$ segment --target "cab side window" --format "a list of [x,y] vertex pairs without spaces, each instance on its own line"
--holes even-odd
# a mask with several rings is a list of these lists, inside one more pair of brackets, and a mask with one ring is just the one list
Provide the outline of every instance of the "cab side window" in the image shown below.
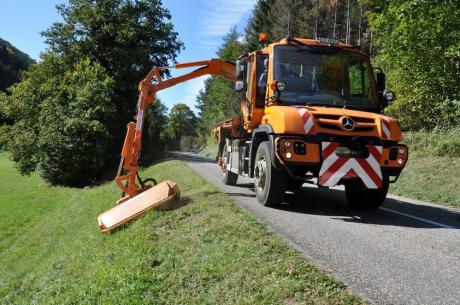
[[349,85],[350,95],[353,96],[370,97],[371,93],[371,83],[366,67],[362,63],[358,63],[358,64],[350,66],[348,71]]
[[256,60],[256,78],[257,82],[256,99],[256,105],[254,105],[258,108],[264,108],[265,104],[265,99],[266,89],[268,77],[268,56],[266,55],[257,55]]

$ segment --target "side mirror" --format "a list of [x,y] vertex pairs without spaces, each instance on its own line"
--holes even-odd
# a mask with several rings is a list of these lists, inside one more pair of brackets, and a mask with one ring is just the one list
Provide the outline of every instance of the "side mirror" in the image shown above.
[[238,80],[243,80],[244,74],[244,73],[246,70],[246,61],[242,60],[237,60],[236,62],[235,71],[235,75]]
[[238,92],[243,92],[247,90],[247,83],[243,81],[237,81],[235,84],[235,90]]
[[385,91],[383,95],[383,97],[386,103],[388,104],[396,100],[396,94],[392,91]]

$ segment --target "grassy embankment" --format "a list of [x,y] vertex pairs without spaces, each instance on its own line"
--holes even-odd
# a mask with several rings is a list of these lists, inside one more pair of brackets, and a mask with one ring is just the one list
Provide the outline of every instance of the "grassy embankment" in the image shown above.
[[[390,192],[394,194],[435,203],[451,207],[460,208],[460,128],[446,131],[424,132],[408,132],[404,134],[404,143],[409,146],[409,160],[398,181],[390,186]],[[204,156],[215,157],[217,150],[217,144],[210,144],[202,149],[199,154]]]
[[309,264],[279,238],[271,234],[250,215],[236,206],[228,196],[219,192],[179,161],[167,161],[149,168],[143,172],[143,176],[155,175],[157,179],[173,178],[177,180],[182,191],[182,207],[170,212],[152,212],[113,234],[105,235],[99,233],[96,222],[97,213],[109,209],[120,194],[113,183],[87,189],[77,189],[46,186],[35,174],[30,177],[21,177],[13,168],[5,152],[0,155],[0,304],[237,304],[350,304],[363,302],[347,292],[341,283]]
[[451,207],[460,208],[460,128],[445,131],[425,132],[408,132],[404,134],[404,143],[409,146],[409,160],[398,181],[390,186],[391,193],[403,196],[431,202]]

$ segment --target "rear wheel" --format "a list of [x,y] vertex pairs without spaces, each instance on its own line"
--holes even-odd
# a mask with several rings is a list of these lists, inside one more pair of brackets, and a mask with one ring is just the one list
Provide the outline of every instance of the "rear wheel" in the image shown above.
[[237,180],[238,178],[238,174],[236,174],[230,171],[227,167],[229,157],[229,153],[227,147],[227,145],[225,145],[223,149],[222,155],[223,157],[223,174],[222,181],[227,185],[236,185]]
[[288,178],[287,173],[278,170],[272,166],[270,154],[271,154],[270,147],[268,142],[262,142],[259,146],[255,157],[254,180],[254,185],[257,201],[265,206],[275,206],[280,203],[286,190]]
[[377,209],[381,206],[385,199],[388,192],[389,183],[387,179],[384,179],[382,187],[378,189],[368,189],[361,183],[357,183],[349,184],[345,186],[345,191],[348,202],[351,207],[355,209],[367,211],[372,211]]

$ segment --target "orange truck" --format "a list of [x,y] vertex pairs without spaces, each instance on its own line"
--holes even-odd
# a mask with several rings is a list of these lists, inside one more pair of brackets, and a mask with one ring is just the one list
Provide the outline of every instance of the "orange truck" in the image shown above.
[[[241,115],[222,122],[214,130],[219,145],[217,161],[222,170],[224,182],[229,185],[235,185],[239,176],[254,178],[254,185],[257,201],[265,206],[272,206],[280,203],[286,190],[297,190],[305,183],[311,183],[321,187],[344,185],[347,199],[352,207],[365,210],[376,210],[385,199],[389,184],[397,180],[408,158],[407,146],[397,143],[402,140],[401,128],[396,120],[381,114],[384,108],[395,99],[395,93],[385,90],[385,76],[381,70],[373,70],[368,57],[357,48],[328,39],[304,39],[286,38],[278,42],[269,44],[263,32],[260,36],[261,48],[257,51],[244,54],[234,63],[216,59],[177,64],[171,67],[155,67],[139,85],[140,93],[134,122],[129,123],[116,179],[117,186],[122,190],[122,198],[117,201],[117,206],[99,215],[98,220],[101,231],[108,232],[138,217],[151,209],[165,205],[179,197],[180,192],[176,182],[168,180],[157,185],[154,179],[141,179],[138,173],[145,111],[154,101],[157,92],[188,80],[208,74],[221,76],[235,81],[235,90],[241,93]],[[194,68],[198,68],[181,76],[164,80],[161,73],[168,69]]]
[[239,175],[253,178],[257,202],[267,206],[279,204],[286,190],[295,190],[305,183],[311,183],[321,187],[344,185],[346,196],[351,207],[364,210],[373,210],[379,208],[386,197],[389,184],[397,180],[408,158],[407,146],[397,143],[403,139],[398,121],[382,114],[382,110],[395,98],[395,93],[385,90],[385,75],[378,69],[375,74],[368,57],[357,48],[328,39],[322,40],[287,38],[269,45],[261,34],[262,49],[258,51],[242,55],[236,63],[236,78],[235,89],[242,93],[241,116],[221,123],[215,128],[215,136],[219,144],[218,163],[222,169],[224,183],[235,186]]

